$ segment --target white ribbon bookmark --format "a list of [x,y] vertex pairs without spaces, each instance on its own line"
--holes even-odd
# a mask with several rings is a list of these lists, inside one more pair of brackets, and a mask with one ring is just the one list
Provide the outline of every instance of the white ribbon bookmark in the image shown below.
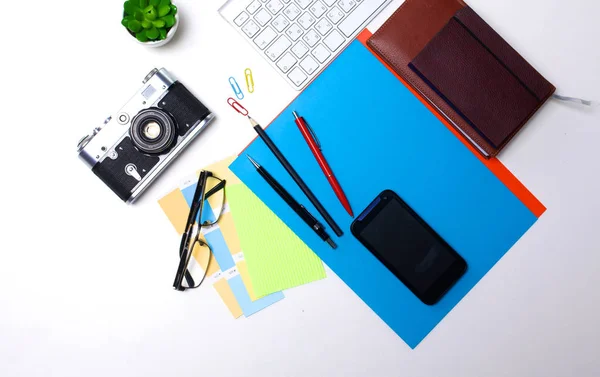
[[585,106],[594,107],[599,106],[600,102],[596,101],[585,100],[583,99],[573,97],[563,96],[554,93],[553,98],[561,101],[570,102],[583,105]]

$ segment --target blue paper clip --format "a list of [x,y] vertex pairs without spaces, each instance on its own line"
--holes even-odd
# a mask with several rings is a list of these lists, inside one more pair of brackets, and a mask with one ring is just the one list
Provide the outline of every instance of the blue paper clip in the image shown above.
[[229,82],[237,98],[240,100],[244,98],[244,95],[239,85],[233,76],[229,78]]

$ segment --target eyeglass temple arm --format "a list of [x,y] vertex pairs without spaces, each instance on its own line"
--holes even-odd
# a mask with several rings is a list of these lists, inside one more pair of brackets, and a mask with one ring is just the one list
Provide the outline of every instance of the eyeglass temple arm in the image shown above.
[[205,198],[207,199],[220,190],[225,187],[226,182],[225,180],[221,180],[220,182],[211,189],[205,194]]
[[173,286],[177,290],[183,291],[182,282],[190,257],[187,245],[190,237],[191,237],[192,225],[194,224],[197,213],[202,203],[198,201],[203,194],[204,194],[208,172],[204,171],[201,171],[191,205],[186,225],[185,232],[182,237],[180,248],[182,252],[180,256],[180,260]]
[[[202,194],[203,189],[205,190],[206,181],[209,176],[213,176],[212,173],[206,171],[202,171],[199,177],[197,186],[192,200],[192,206],[190,210],[186,224],[186,230],[188,230],[195,221],[195,217],[197,216],[197,211],[201,203],[199,201]],[[209,198],[220,190],[224,188],[227,180],[220,180],[220,182],[207,192],[204,195],[205,199]]]
[[195,222],[195,218],[197,214],[198,209],[201,203],[199,203],[200,196],[202,195],[205,190],[206,186],[206,180],[209,175],[207,171],[201,171],[193,197],[191,204],[191,206],[186,225],[186,231],[189,231],[191,225]]
[[182,237],[181,248],[179,249],[183,251],[180,256],[180,260],[173,285],[174,288],[179,291],[183,291],[185,290],[182,286],[183,279],[184,273],[186,270],[187,262],[188,260],[185,254],[188,254],[187,241],[188,236],[185,232]]
[[[187,251],[187,247],[189,236],[187,232],[182,235],[182,238],[180,244],[180,264],[183,259],[184,255]],[[183,278],[179,276],[181,276],[180,270],[178,265],[178,268],[173,286],[176,290],[183,291],[186,289],[181,285],[183,282]],[[185,278],[187,282],[190,287],[195,285],[194,279],[186,268],[183,273]]]

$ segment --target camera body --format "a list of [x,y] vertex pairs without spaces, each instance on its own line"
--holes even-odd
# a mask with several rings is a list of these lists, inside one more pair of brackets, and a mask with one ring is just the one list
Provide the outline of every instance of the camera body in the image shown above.
[[92,134],[85,136],[78,144],[78,153],[83,162],[116,194],[126,203],[133,203],[154,180],[214,118],[213,114],[192,94],[166,70],[165,68],[152,70],[143,81],[143,86],[115,115],[108,118],[102,127],[95,128]]

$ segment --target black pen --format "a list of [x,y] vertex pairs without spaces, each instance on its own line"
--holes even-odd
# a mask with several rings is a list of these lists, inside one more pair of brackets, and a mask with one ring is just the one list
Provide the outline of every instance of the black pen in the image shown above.
[[258,172],[265,180],[277,193],[302,219],[310,227],[316,232],[319,237],[329,244],[332,248],[336,249],[338,247],[335,243],[325,231],[323,225],[319,223],[317,219],[303,206],[296,201],[266,170],[248,155],[246,156],[254,166]]
[[290,175],[296,183],[329,225],[334,233],[339,237],[343,236],[343,232],[327,211],[312,192],[300,176],[281,152],[268,135],[256,121],[249,116],[248,117],[251,124],[257,133],[278,160]]

